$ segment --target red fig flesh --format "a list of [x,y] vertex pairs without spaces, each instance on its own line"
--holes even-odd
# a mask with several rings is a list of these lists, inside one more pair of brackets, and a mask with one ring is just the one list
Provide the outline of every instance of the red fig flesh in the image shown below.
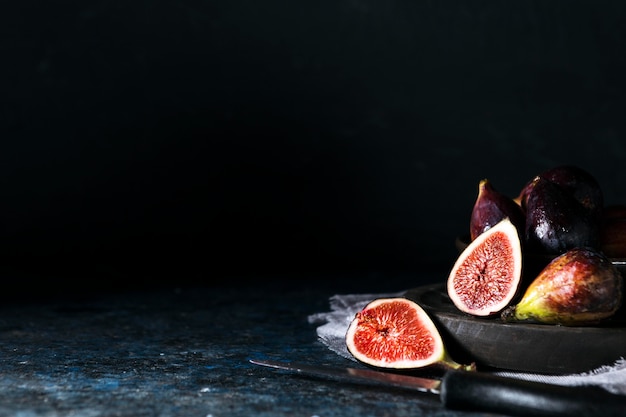
[[491,316],[498,313],[509,305],[517,294],[521,283],[522,261],[522,252],[520,239],[516,226],[506,217],[491,228],[482,233],[463,250],[457,259],[449,275],[447,282],[447,292],[454,305],[460,310],[466,313],[477,316]]
[[346,332],[346,343],[348,350],[358,361],[375,367],[386,368],[406,369],[419,368],[432,365],[437,365],[449,368],[462,368],[468,370],[474,369],[474,365],[461,365],[452,360],[447,353],[442,339],[434,323],[425,311],[417,303],[405,298],[383,298],[374,300],[357,313]]

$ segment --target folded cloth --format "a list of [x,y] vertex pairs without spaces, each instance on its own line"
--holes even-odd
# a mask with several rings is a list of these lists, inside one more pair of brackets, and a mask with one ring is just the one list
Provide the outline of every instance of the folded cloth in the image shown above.
[[[363,309],[368,303],[375,299],[393,297],[404,297],[405,291],[392,293],[370,294],[338,294],[330,297],[329,302],[331,311],[309,315],[308,320],[310,324],[319,324],[316,330],[319,340],[332,351],[345,358],[356,361],[346,348],[345,335],[348,328],[356,313]],[[620,358],[615,362],[584,373],[557,375],[536,374],[523,372],[502,371],[492,372],[496,375],[568,386],[585,385],[597,385],[613,393],[626,395],[626,358]]]

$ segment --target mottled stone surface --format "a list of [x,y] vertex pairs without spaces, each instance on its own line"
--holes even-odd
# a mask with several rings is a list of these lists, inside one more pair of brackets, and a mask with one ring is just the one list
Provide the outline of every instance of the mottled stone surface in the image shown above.
[[5,304],[0,310],[0,415],[41,416],[279,416],[283,415],[312,416],[452,416],[458,414],[441,408],[436,396],[345,384],[299,376],[250,364],[250,358],[267,358],[302,361],[339,366],[355,365],[331,352],[316,339],[315,326],[307,321],[308,314],[327,310],[331,291],[322,289],[247,289],[177,289],[91,296],[69,300],[52,299],[47,302]]

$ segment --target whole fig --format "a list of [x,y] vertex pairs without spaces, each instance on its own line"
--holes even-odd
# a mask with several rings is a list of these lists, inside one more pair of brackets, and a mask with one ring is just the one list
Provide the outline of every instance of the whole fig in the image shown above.
[[525,215],[520,206],[511,198],[495,189],[491,181],[487,179],[483,179],[479,181],[478,192],[471,214],[470,223],[470,240],[474,240],[479,235],[488,229],[494,226],[502,220],[508,217],[521,235],[524,230],[525,219]]
[[572,326],[594,324],[615,314],[621,305],[623,294],[623,278],[620,272],[602,252],[592,248],[573,248],[552,260],[531,283],[518,303],[504,310],[501,314],[502,319],[509,322],[524,322],[528,321],[549,324],[556,324]]
[[578,166],[572,165],[560,165],[547,170],[539,175],[557,185],[558,185],[569,193],[584,207],[594,216],[601,216],[604,205],[604,199],[602,190],[596,178],[589,172]]
[[[581,204],[593,216],[598,218],[602,216],[604,201],[603,192],[596,178],[588,171],[576,165],[559,165],[541,172],[539,176],[557,185]],[[534,177],[524,185],[520,193],[514,200],[524,209],[526,210],[528,194],[533,186]]]
[[538,175],[527,187],[526,200],[525,242],[528,249],[538,253],[559,255],[569,249],[586,246],[593,247],[599,247],[600,220],[562,187]]

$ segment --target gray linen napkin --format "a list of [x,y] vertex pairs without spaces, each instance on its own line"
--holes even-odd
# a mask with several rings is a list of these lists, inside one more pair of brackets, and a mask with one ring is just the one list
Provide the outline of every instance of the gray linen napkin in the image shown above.
[[[329,302],[331,311],[317,313],[309,316],[308,321],[312,324],[320,324],[316,329],[319,340],[332,351],[345,358],[356,361],[348,351],[345,344],[345,334],[350,323],[356,314],[371,301],[378,298],[403,296],[405,291],[393,293],[369,294],[338,294],[330,297]],[[615,362],[584,373],[560,375],[548,375],[520,372],[500,371],[495,374],[509,377],[568,386],[585,385],[597,385],[613,393],[626,395],[626,358],[621,358]]]

